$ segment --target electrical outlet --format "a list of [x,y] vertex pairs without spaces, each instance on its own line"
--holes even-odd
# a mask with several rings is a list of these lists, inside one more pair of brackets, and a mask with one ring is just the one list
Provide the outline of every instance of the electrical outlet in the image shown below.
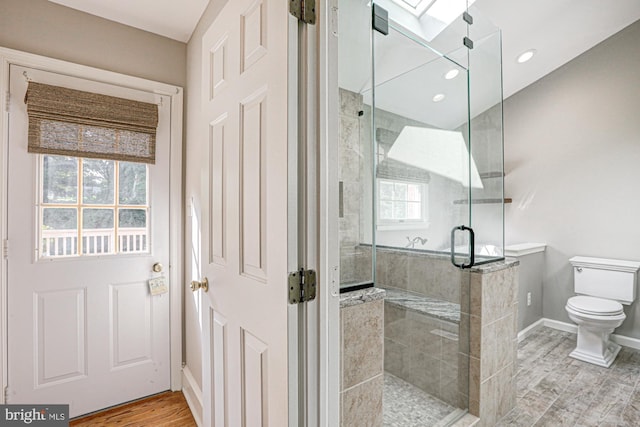
[[527,306],[531,306],[531,292],[528,292],[527,295]]

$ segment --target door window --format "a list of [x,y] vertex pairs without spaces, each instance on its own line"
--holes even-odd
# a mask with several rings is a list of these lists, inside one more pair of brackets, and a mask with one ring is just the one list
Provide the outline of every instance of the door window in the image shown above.
[[40,155],[39,218],[38,222],[40,246],[38,252],[40,258],[104,255],[128,253],[149,253],[148,165],[140,163],[50,155]]

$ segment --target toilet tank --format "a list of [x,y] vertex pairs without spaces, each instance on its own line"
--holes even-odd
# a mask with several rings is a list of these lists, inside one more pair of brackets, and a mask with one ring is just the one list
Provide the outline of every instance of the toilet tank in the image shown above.
[[636,282],[638,270],[640,269],[640,262],[634,261],[594,258],[577,256],[570,259],[574,269],[574,289],[577,294],[587,295],[609,299],[616,300],[623,304],[629,305],[636,299]]

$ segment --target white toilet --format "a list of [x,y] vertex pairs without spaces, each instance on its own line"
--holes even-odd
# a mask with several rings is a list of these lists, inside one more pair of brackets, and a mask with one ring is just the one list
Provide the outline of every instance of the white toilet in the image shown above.
[[640,268],[640,262],[575,256],[569,260],[574,268],[574,290],[579,295],[569,298],[565,307],[570,319],[578,325],[577,345],[570,355],[571,357],[601,366],[608,367],[612,364],[620,349],[619,345],[609,341],[610,334],[626,319],[622,304],[629,305],[636,299],[636,281],[637,273]]

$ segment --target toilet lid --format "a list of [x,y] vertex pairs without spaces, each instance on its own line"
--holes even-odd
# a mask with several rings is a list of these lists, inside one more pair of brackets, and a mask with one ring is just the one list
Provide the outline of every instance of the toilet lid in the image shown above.
[[619,302],[611,300],[588,296],[574,296],[567,301],[567,306],[578,312],[595,315],[616,315],[623,312],[623,307]]

